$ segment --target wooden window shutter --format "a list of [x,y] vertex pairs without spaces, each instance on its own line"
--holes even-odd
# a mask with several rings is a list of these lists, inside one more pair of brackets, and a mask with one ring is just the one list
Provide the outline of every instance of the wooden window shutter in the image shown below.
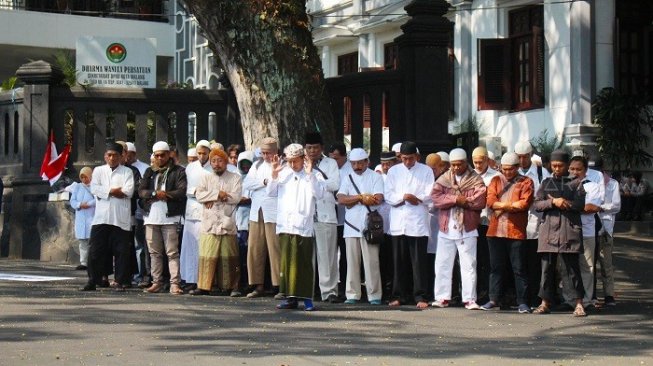
[[511,108],[511,84],[510,39],[479,39],[478,48],[478,110],[507,110]]
[[545,103],[545,42],[543,28],[534,25],[533,30],[532,52],[533,52],[531,59],[532,63],[533,74],[532,81],[533,81],[532,88],[532,108],[543,108]]

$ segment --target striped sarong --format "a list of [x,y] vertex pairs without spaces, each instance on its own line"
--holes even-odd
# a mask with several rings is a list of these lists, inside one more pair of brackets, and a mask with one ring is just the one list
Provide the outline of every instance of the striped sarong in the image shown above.
[[217,286],[223,290],[229,290],[238,289],[240,277],[239,253],[235,235],[217,235],[202,233],[199,239],[199,255],[198,278],[197,287],[202,290],[211,291],[215,280]]
[[281,255],[280,264],[280,274],[279,291],[289,297],[313,299],[314,274],[314,258],[315,252],[314,245],[314,239],[310,237],[303,237],[298,235],[281,233],[279,237]]

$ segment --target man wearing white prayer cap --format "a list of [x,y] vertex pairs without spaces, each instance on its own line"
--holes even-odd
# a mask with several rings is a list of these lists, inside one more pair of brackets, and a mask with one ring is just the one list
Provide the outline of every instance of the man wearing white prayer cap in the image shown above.
[[368,244],[363,234],[368,210],[376,210],[383,200],[383,177],[368,168],[369,162],[367,153],[361,148],[353,148],[349,154],[349,159],[353,172],[343,176],[337,196],[338,203],[347,207],[345,214],[344,236],[346,244],[347,265],[346,288],[346,304],[354,304],[361,300],[361,253],[365,272],[365,281],[368,301],[373,305],[381,305],[382,291],[379,262],[379,244]]
[[[536,212],[532,206],[529,210],[529,214],[527,230],[527,238],[525,242],[526,260],[526,270],[528,277],[528,300],[531,306],[534,306],[540,302],[538,294],[540,285],[541,271],[541,263],[537,254],[538,234],[542,213]],[[515,152],[519,159],[519,168],[518,173],[532,179],[534,184],[534,192],[538,191],[542,181],[552,175],[546,169],[532,162],[533,150],[531,143],[524,140],[515,144]]]
[[502,174],[493,178],[488,188],[487,208],[491,210],[489,228],[487,233],[490,252],[491,265],[489,301],[480,307],[483,311],[499,307],[507,282],[505,278],[507,266],[511,267],[513,273],[518,312],[523,314],[531,312],[527,302],[527,278],[524,266],[526,257],[523,249],[528,215],[528,208],[534,200],[533,180],[517,173],[519,158],[515,152],[507,152],[501,159]]
[[396,155],[398,158],[400,155],[400,149],[402,144],[401,142],[397,142],[392,146],[391,151],[393,151]]
[[[486,206],[481,212],[481,222],[478,228],[479,235],[477,241],[477,298],[483,303],[487,300],[488,296],[490,267],[490,255],[486,235],[488,228],[489,221],[488,216],[488,210]],[[476,173],[480,175],[487,187],[495,176],[501,174],[489,166],[489,153],[485,147],[479,146],[474,149],[472,153],[472,162]]]
[[[209,160],[210,148],[211,144],[206,140],[198,140],[195,149],[197,160],[188,164],[186,168],[187,186],[186,194],[187,200],[185,211],[185,221],[183,231],[180,258],[180,273],[182,280],[186,282],[185,290],[190,291],[195,290],[198,279],[199,269],[199,241],[201,221],[203,209],[203,204],[197,201],[196,194],[197,187],[204,175],[210,175],[213,171]],[[189,149],[188,155],[190,159],[191,154]]]
[[189,148],[187,152],[187,159],[189,164],[193,162],[198,160],[198,157],[196,148]]
[[432,198],[435,206],[439,209],[439,225],[438,242],[435,265],[434,307],[448,307],[452,291],[452,273],[456,252],[460,259],[462,290],[462,296],[465,307],[470,310],[480,309],[476,302],[476,252],[478,232],[477,228],[480,222],[480,211],[485,207],[486,199],[486,187],[481,177],[467,165],[467,155],[464,149],[456,148],[450,152],[451,169],[439,178],[433,188]]
[[158,141],[152,148],[155,162],[154,166],[147,169],[139,185],[139,195],[143,203],[145,229],[147,242],[151,260],[152,284],[144,292],[157,293],[164,289],[163,276],[163,257],[167,256],[170,275],[170,293],[174,295],[184,294],[180,284],[181,279],[180,274],[178,226],[185,211],[187,183],[185,168],[175,164],[170,154],[170,146],[164,141]]

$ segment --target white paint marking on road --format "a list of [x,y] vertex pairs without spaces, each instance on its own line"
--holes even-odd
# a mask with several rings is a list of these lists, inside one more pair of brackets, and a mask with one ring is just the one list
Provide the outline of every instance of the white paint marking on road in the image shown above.
[[0,272],[0,281],[4,280],[7,281],[32,282],[53,281],[70,280],[75,278],[69,277],[46,276],[30,275],[22,274],[8,273]]

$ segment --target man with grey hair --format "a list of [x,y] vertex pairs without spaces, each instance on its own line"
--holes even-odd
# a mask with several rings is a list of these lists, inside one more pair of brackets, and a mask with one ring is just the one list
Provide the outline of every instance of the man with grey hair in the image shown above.
[[[528,300],[530,305],[535,307],[539,302],[539,293],[541,274],[541,266],[540,259],[537,253],[538,237],[540,222],[542,214],[538,212],[532,206],[529,210],[527,229],[527,236],[524,242],[524,246],[526,254],[525,269],[528,279]],[[528,141],[520,141],[515,146],[515,151],[519,160],[519,174],[531,178],[534,184],[534,191],[537,192],[542,181],[552,175],[546,169],[532,162],[533,150],[531,143]]]
[[[277,196],[268,196],[266,189],[272,178],[272,163],[278,154],[278,141],[271,137],[265,137],[259,144],[262,158],[252,165],[244,180],[242,190],[250,192],[251,204],[249,219],[249,226],[247,259],[248,285],[255,287],[246,297],[253,298],[263,296],[264,290],[266,260],[269,264],[272,285],[278,290],[279,283],[280,247],[276,233],[277,217]],[[276,299],[282,298],[283,294],[276,293]]]

